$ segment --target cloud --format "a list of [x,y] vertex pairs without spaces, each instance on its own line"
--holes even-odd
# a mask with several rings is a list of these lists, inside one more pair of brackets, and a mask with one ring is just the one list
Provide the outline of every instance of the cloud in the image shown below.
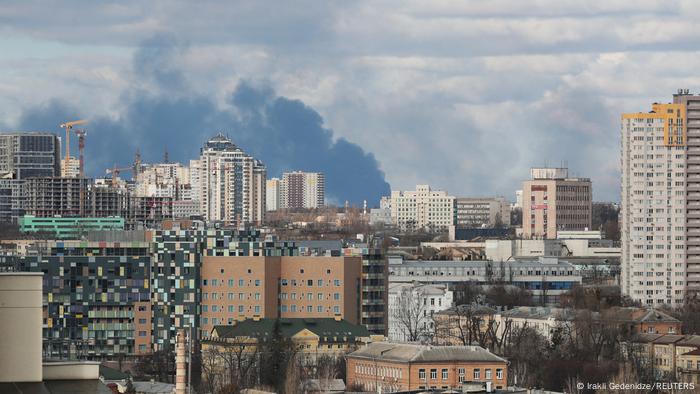
[[145,162],[159,161],[167,149],[170,159],[186,163],[198,156],[200,147],[206,139],[221,131],[229,135],[233,141],[246,151],[266,164],[269,176],[280,176],[283,171],[298,170],[324,172],[327,180],[327,195],[329,200],[342,203],[346,200],[359,205],[364,200],[376,205],[380,197],[389,192],[389,186],[374,156],[344,138],[335,138],[333,131],[327,128],[318,112],[300,101],[280,96],[266,83],[258,83],[242,80],[230,94],[225,106],[219,107],[211,97],[194,93],[189,87],[186,74],[177,67],[177,60],[188,48],[166,35],[147,40],[134,57],[133,72],[138,77],[130,88],[122,94],[120,105],[123,110],[116,116],[94,115],[76,109],[60,99],[53,99],[45,104],[26,108],[16,125],[21,129],[54,130],[57,124],[67,119],[89,118],[86,154],[86,171],[93,176],[102,176],[104,170],[113,166],[124,167],[133,162],[133,156],[138,148]]
[[[504,195],[511,198],[531,166],[568,162],[573,173],[593,178],[595,199],[619,200],[619,113],[648,110],[650,102],[668,101],[677,88],[700,88],[700,79],[694,72],[700,65],[700,30],[692,28],[700,12],[696,1],[615,0],[593,4],[574,0],[542,0],[535,3],[515,0],[477,0],[462,4],[451,1],[385,1],[274,3],[199,1],[92,3],[69,0],[60,4],[40,3],[44,12],[35,12],[37,2],[4,2],[0,7],[0,20],[3,26],[0,50],[5,56],[0,67],[0,107],[6,123],[17,125],[22,112],[58,97],[93,118],[94,135],[107,126],[115,136],[102,136],[106,147],[119,146],[118,133],[133,130],[122,149],[131,150],[140,143],[159,160],[167,142],[172,157],[195,156],[200,143],[176,144],[168,136],[187,126],[189,141],[205,139],[209,129],[221,129],[256,155],[263,155],[255,133],[287,139],[287,125],[307,125],[294,136],[310,138],[328,154],[349,141],[360,147],[370,165],[374,160],[394,188],[405,189],[424,182],[458,195]],[[273,147],[275,157],[263,157],[276,172],[278,156],[288,162],[293,151],[308,155],[306,146]],[[65,20],[79,21],[66,30]]]

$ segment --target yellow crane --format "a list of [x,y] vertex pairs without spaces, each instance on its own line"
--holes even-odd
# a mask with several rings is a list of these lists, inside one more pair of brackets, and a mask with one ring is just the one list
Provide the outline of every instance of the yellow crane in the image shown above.
[[68,165],[70,157],[70,134],[73,126],[79,125],[87,123],[87,120],[78,120],[74,121],[70,121],[62,124],[61,123],[60,128],[66,128],[66,139],[65,160],[64,165]]

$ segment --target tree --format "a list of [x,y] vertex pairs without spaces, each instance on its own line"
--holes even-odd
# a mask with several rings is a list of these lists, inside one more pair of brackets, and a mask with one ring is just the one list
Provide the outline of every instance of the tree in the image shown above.
[[260,362],[258,376],[260,376],[262,384],[273,387],[277,393],[288,394],[284,389],[289,389],[287,379],[288,373],[296,373],[296,371],[290,371],[290,369],[295,367],[296,354],[298,350],[290,338],[286,337],[282,334],[280,320],[276,319],[274,323],[270,338],[258,338],[258,344],[260,355]]
[[417,341],[425,338],[429,333],[427,326],[429,320],[425,303],[425,298],[422,290],[413,286],[404,286],[397,297],[397,307],[393,308],[393,316],[399,329],[403,334],[405,341]]

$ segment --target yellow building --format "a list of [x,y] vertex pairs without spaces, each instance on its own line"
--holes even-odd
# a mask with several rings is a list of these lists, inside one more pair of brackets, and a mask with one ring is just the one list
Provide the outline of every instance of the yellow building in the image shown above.
[[[383,340],[384,336],[371,335],[364,326],[352,324],[340,318],[281,318],[279,322],[279,329],[282,337],[291,339],[297,350],[307,363],[313,363],[320,356],[341,356],[356,349],[360,346],[370,342]],[[237,322],[232,325],[214,327],[209,338],[203,342],[203,352],[219,349],[238,347],[241,351],[254,352],[259,342],[270,340],[274,334],[275,324],[276,319],[259,319],[255,318]]]

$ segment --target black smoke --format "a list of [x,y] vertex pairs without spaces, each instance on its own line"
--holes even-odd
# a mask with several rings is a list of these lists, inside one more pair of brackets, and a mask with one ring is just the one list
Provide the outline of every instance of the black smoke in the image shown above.
[[168,38],[158,37],[144,43],[133,59],[133,70],[139,77],[121,97],[120,114],[115,117],[97,116],[79,111],[64,100],[58,99],[25,110],[15,128],[22,130],[48,130],[60,132],[56,125],[66,120],[85,118],[89,119],[85,157],[87,173],[91,176],[103,176],[106,169],[113,166],[126,167],[133,163],[135,151],[139,150],[144,162],[160,162],[167,149],[171,161],[187,163],[198,156],[200,148],[206,139],[220,132],[227,134],[233,141],[247,152],[265,163],[269,177],[280,176],[282,172],[290,170],[319,171],[325,173],[327,199],[341,204],[345,201],[359,205],[366,199],[371,206],[377,204],[380,197],[389,193],[389,187],[375,157],[361,147],[343,138],[334,138],[333,131],[326,127],[322,118],[315,110],[302,102],[277,95],[269,84],[241,81],[227,99],[225,108],[215,104],[212,97],[196,93],[188,87],[188,74],[172,65],[172,60],[188,49]]

